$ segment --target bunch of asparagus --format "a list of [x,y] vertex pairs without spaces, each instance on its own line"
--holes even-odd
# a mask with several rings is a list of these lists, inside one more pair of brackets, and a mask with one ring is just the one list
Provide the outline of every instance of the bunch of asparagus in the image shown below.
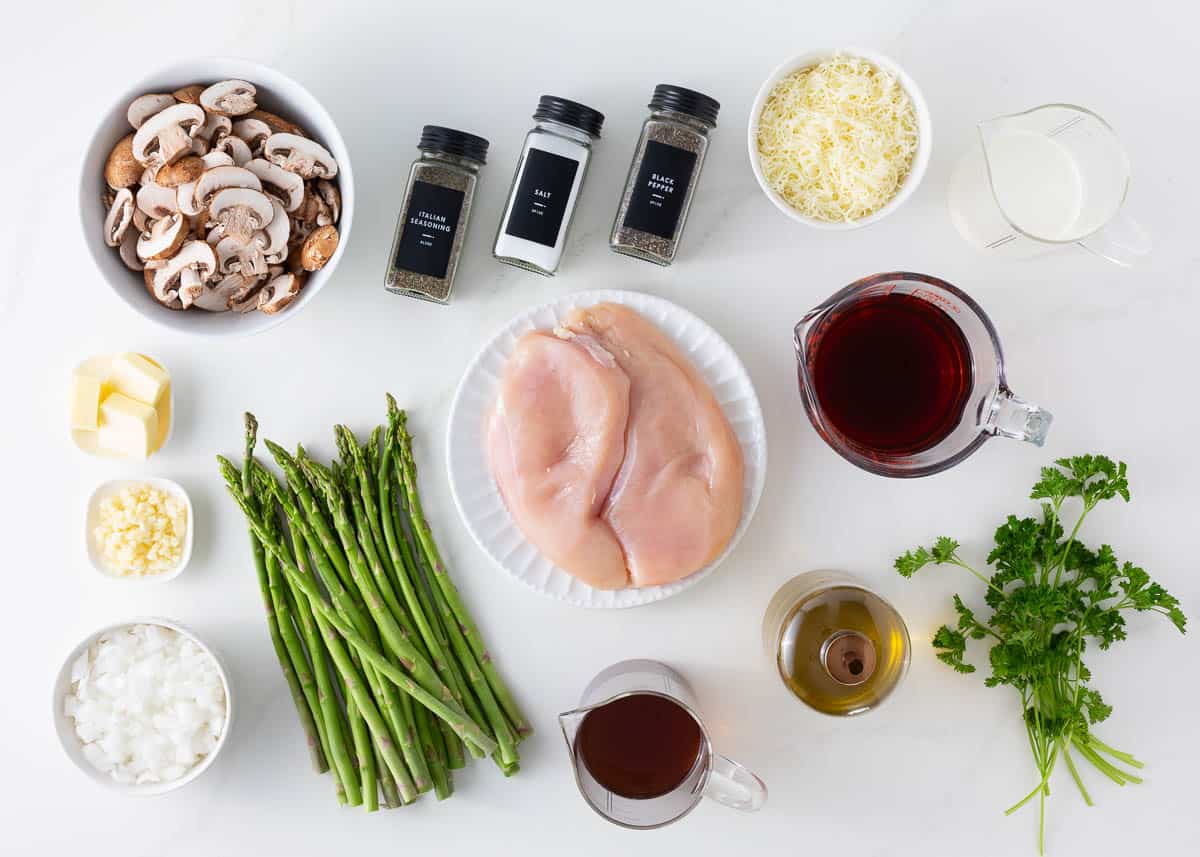
[[229,491],[246,517],[271,640],[305,732],[314,770],[332,772],[339,802],[374,810],[402,806],[432,788],[440,801],[453,792],[452,771],[465,766],[467,756],[492,757],[506,777],[520,769],[517,744],[532,731],[501,678],[442,561],[422,509],[406,416],[389,394],[387,427],[377,427],[364,446],[345,425],[334,428],[340,459],[325,467],[299,447],[294,455],[268,439],[264,444],[284,474],[283,480],[254,457],[258,426],[252,414],[245,417],[245,456],[241,467],[218,455],[218,462]]

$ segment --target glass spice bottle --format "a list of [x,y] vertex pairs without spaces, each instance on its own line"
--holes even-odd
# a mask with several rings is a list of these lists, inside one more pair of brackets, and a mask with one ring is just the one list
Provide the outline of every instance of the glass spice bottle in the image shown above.
[[554,275],[561,261],[566,238],[591,157],[591,146],[600,134],[605,115],[587,106],[561,97],[542,95],[534,115],[535,126],[527,135],[496,237],[493,254],[498,261],[548,276]]
[[673,262],[692,201],[708,146],[708,134],[715,126],[721,104],[707,95],[679,86],[660,84],[655,89],[649,105],[652,114],[645,122],[634,154],[610,237],[610,246],[614,251],[665,266]]
[[385,285],[389,292],[447,304],[464,243],[479,168],[485,163],[489,142],[482,137],[448,128],[429,125],[423,128],[418,145],[421,154],[412,164],[390,255]]

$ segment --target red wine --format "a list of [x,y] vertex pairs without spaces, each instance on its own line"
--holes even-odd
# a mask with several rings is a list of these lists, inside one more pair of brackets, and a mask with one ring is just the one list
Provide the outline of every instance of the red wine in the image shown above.
[[638,693],[618,699],[588,713],[581,723],[576,739],[576,751],[589,772],[603,787],[622,797],[638,799],[654,798],[669,793],[685,780],[701,754],[704,738],[699,725],[687,710],[671,700],[654,694]]
[[815,396],[826,421],[851,444],[866,452],[891,455],[915,453],[933,447],[958,425],[971,389],[973,376],[971,351],[961,329],[946,311],[924,299],[907,294],[893,293],[867,296],[836,311],[820,324],[807,351]]

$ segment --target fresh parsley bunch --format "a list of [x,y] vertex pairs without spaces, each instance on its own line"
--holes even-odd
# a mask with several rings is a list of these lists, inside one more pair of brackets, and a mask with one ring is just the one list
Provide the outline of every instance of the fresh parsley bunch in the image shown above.
[[[938,658],[959,672],[972,673],[976,668],[964,659],[968,639],[991,639],[989,687],[1008,684],[1020,694],[1029,741],[1040,779],[1031,792],[1006,811],[1012,814],[1036,796],[1040,803],[1039,854],[1044,851],[1045,804],[1051,773],[1061,757],[1089,807],[1093,803],[1076,766],[1073,752],[1118,784],[1142,782],[1133,771],[1144,765],[1132,756],[1108,746],[1093,734],[1091,726],[1106,719],[1113,710],[1090,684],[1092,676],[1082,659],[1090,643],[1105,649],[1126,637],[1125,611],[1132,610],[1162,613],[1183,633],[1186,621],[1178,601],[1136,564],[1119,562],[1109,544],[1092,551],[1077,540],[1083,521],[1100,502],[1117,497],[1130,500],[1125,465],[1098,454],[1056,460],[1054,467],[1044,467],[1030,497],[1042,501],[1042,518],[1010,516],[995,532],[995,546],[986,559],[995,571],[987,578],[960,558],[958,541],[942,536],[930,548],[920,547],[895,560],[895,567],[905,578],[929,564],[960,566],[988,586],[985,599],[993,614],[984,622],[955,594],[956,627],[942,626],[933,639]],[[1064,506],[1082,506],[1068,536],[1064,528]]]

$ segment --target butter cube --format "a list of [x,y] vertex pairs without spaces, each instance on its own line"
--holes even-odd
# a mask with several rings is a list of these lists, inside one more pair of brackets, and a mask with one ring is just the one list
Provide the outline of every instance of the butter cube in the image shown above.
[[87,374],[77,373],[74,379],[72,391],[71,420],[72,429],[95,431],[98,427],[101,396],[102,379]]
[[134,353],[124,353],[113,359],[109,381],[117,392],[148,405],[156,405],[169,385],[169,375],[160,367],[144,356]]
[[100,419],[97,441],[101,449],[121,456],[146,458],[154,451],[153,447],[158,435],[158,412],[151,406],[118,392],[107,397],[100,403]]

